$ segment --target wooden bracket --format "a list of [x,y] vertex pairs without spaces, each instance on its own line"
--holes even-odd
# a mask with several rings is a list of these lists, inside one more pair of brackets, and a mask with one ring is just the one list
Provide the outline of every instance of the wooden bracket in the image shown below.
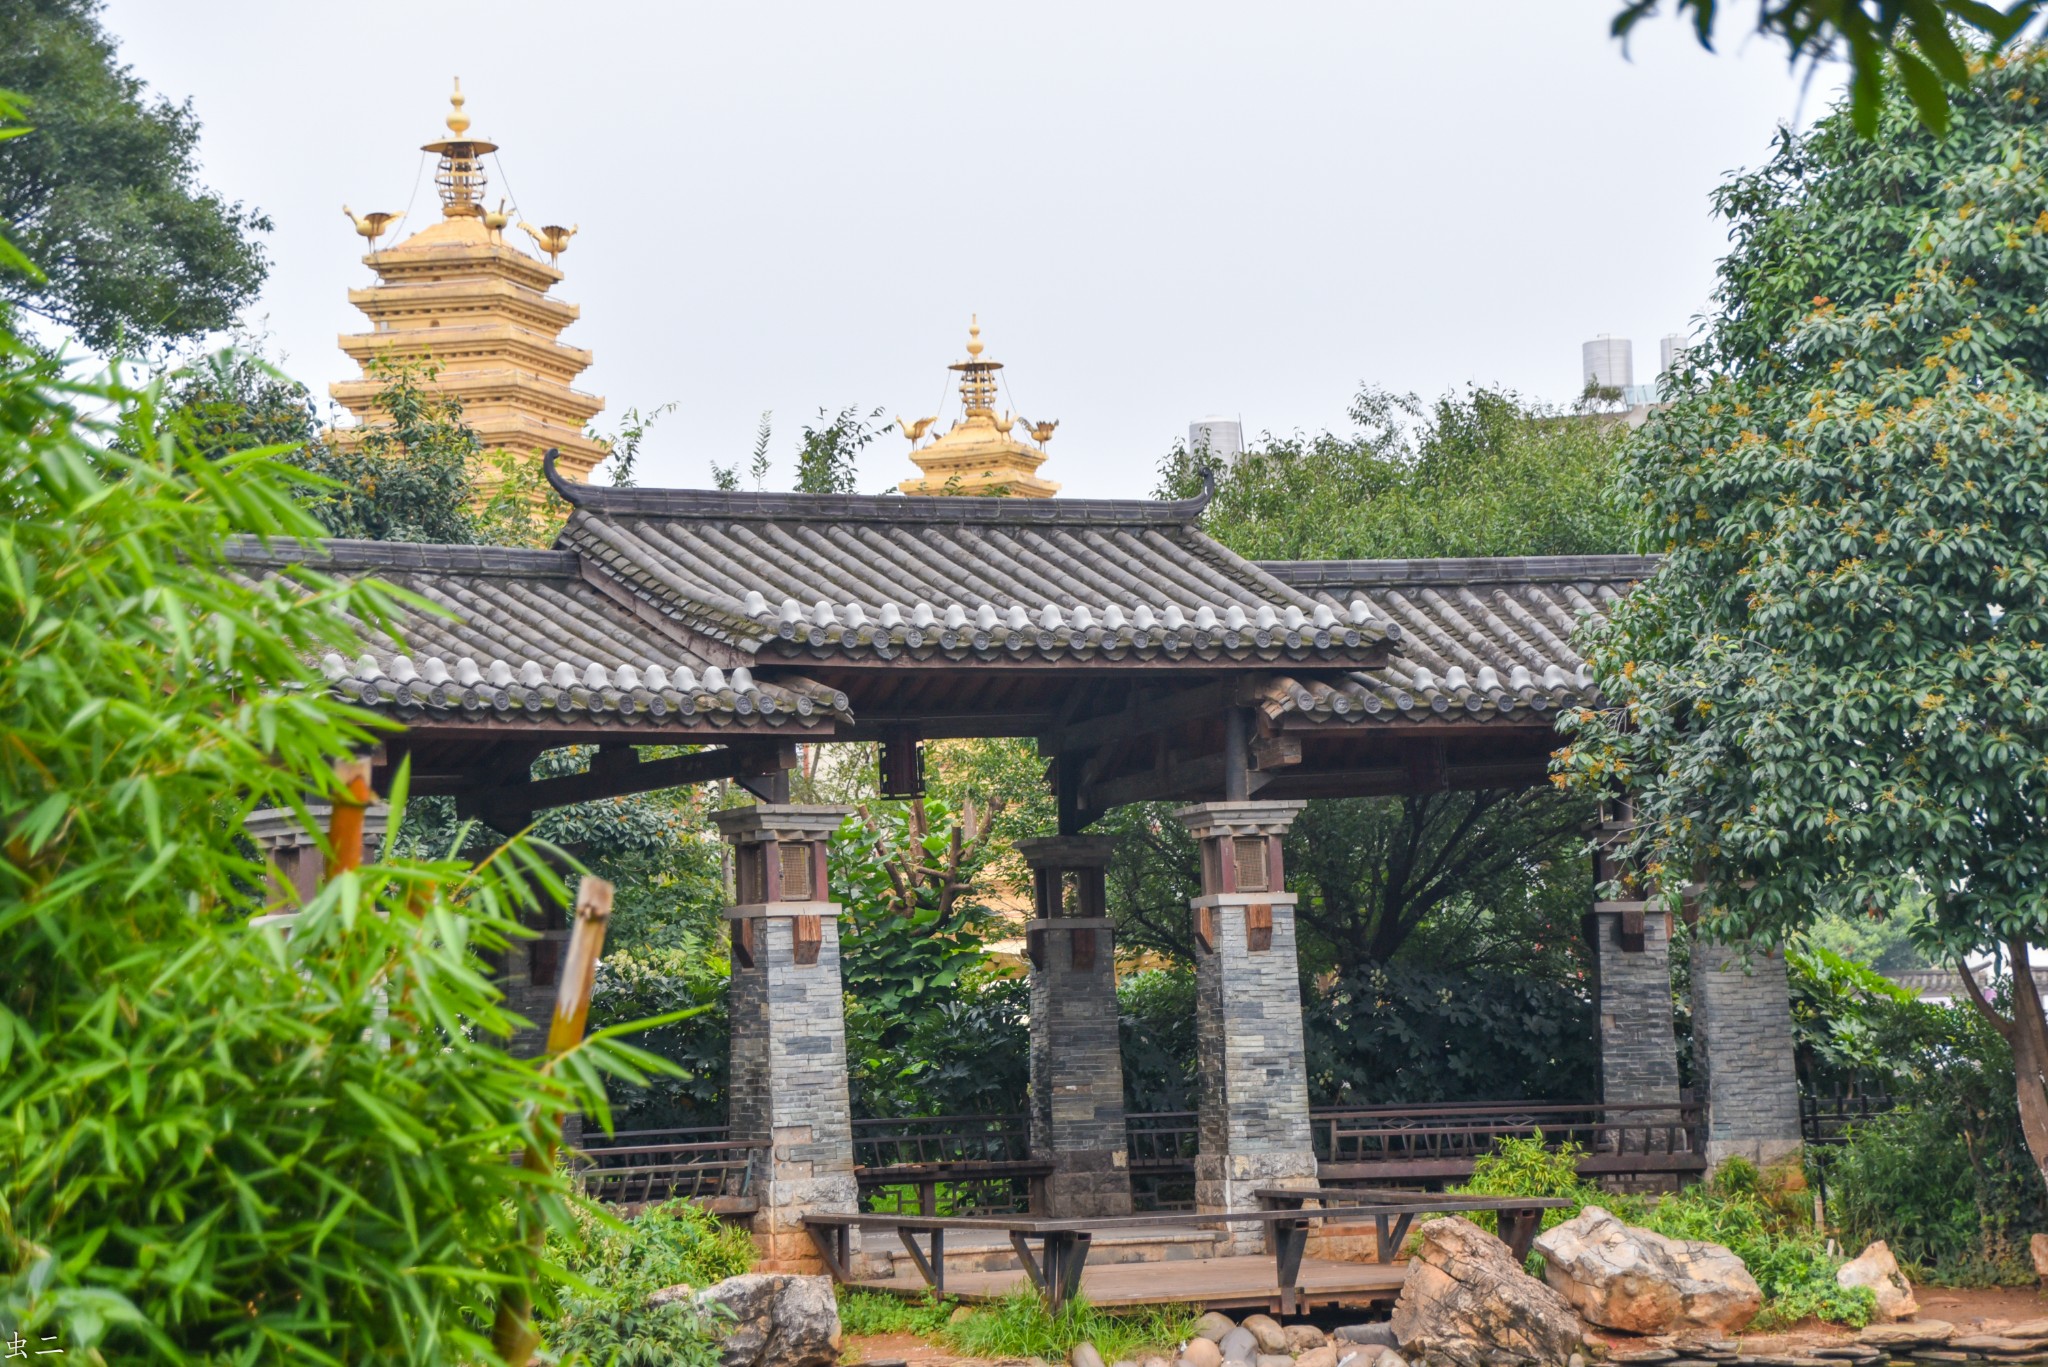
[[1091,928],[1079,928],[1069,931],[1070,939],[1071,964],[1074,971],[1093,971],[1096,958],[1096,931]]
[[1273,936],[1273,907],[1269,904],[1250,904],[1245,909],[1246,935],[1247,950],[1251,952],[1267,952],[1272,948]]
[[793,959],[795,964],[802,966],[817,965],[822,943],[822,917],[815,915],[799,915],[793,918]]
[[1198,949],[1205,953],[1214,953],[1216,948],[1216,938],[1215,908],[1208,906],[1194,908],[1193,930]]
[[729,922],[731,929],[731,950],[734,961],[742,968],[752,968],[755,964],[755,920],[751,918],[736,918]]

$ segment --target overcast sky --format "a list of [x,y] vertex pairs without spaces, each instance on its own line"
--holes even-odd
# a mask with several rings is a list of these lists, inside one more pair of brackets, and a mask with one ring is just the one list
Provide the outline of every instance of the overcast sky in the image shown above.
[[[1729,170],[1762,162],[1779,123],[1811,120],[1831,95],[1833,72],[1803,95],[1778,50],[1730,31],[1719,56],[1702,53],[1669,17],[1650,25],[1626,59],[1604,31],[1618,0],[1356,0],[1352,3],[690,4],[605,1],[382,6],[333,0],[109,0],[106,19],[140,77],[197,107],[208,182],[276,219],[260,316],[288,370],[319,390],[355,372],[333,339],[362,325],[345,292],[372,279],[341,208],[413,212],[403,236],[438,214],[418,144],[441,134],[450,77],[461,75],[476,133],[496,140],[519,212],[536,223],[580,224],[557,293],[583,309],[564,339],[596,353],[579,386],[607,398],[602,430],[629,406],[680,405],[650,436],[642,483],[707,485],[710,462],[743,463],[764,409],[776,416],[774,487],[787,487],[798,425],[823,405],[859,404],[914,418],[933,411],[974,313],[1023,413],[1062,422],[1043,473],[1077,495],[1146,496],[1160,456],[1199,414],[1241,414],[1248,433],[1337,427],[1361,382],[1431,395],[1479,381],[1564,403],[1579,389],[1580,342],[1605,332],[1634,339],[1637,382],[1654,377],[1659,341],[1706,309],[1723,236],[1707,197]],[[914,472],[895,434],[869,448],[861,487],[879,490]]]

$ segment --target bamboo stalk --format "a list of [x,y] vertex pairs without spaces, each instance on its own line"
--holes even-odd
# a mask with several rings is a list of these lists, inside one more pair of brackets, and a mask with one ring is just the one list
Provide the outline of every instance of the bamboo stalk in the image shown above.
[[[578,1046],[584,1038],[597,965],[601,955],[615,889],[607,880],[586,875],[579,884],[566,963],[560,978],[546,1046],[549,1059],[557,1058]],[[506,1290],[499,1303],[492,1333],[493,1347],[509,1367],[527,1367],[540,1338],[532,1323],[532,1289],[523,1283]],[[544,1145],[529,1145],[523,1161],[540,1173],[553,1169],[557,1145],[551,1140]],[[521,1215],[529,1248],[538,1256],[544,1249],[547,1226],[528,1208]]]

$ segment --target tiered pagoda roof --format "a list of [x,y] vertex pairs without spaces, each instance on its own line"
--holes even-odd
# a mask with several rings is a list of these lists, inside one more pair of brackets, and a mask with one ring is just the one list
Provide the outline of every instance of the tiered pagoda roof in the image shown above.
[[[331,385],[331,395],[366,426],[387,420],[375,404],[384,383],[375,372],[379,358],[423,362],[436,370],[432,388],[462,400],[465,420],[487,448],[531,456],[556,448],[568,478],[582,481],[607,452],[584,432],[588,423],[604,406],[604,399],[575,389],[572,382],[593,362],[591,352],[561,343],[558,335],[580,315],[577,307],[548,293],[564,277],[556,262],[575,229],[521,226],[552,259],[544,262],[503,240],[512,215],[484,204],[488,186],[483,160],[497,145],[470,136],[459,85],[447,121],[450,135],[424,146],[439,157],[437,182],[442,219],[391,247],[377,250],[372,230],[389,230],[389,215],[368,215],[356,221],[373,248],[363,259],[379,277],[376,285],[350,291],[350,301],[370,319],[371,331],[341,335],[340,348],[363,367],[363,378]],[[360,439],[364,426],[336,428],[330,438],[345,446]]]

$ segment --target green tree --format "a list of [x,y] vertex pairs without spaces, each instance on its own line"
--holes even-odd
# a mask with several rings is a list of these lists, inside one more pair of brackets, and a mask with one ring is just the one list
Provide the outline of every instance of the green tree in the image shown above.
[[203,454],[217,458],[261,447],[302,447],[316,441],[320,432],[316,407],[308,388],[273,368],[252,349],[237,347],[210,354],[169,374],[163,403],[169,424],[176,426]]
[[[1888,81],[1905,92],[1923,125],[1940,134],[1950,126],[1949,88],[1967,87],[1972,73],[1971,52],[1957,36],[1967,32],[1996,51],[2014,42],[2037,18],[2041,0],[2006,0],[2004,7],[1977,0],[1761,0],[1754,30],[1785,45],[1792,63],[1814,66],[1826,58],[1846,58],[1851,68],[1851,118],[1863,136],[1875,134]],[[1719,0],[1677,0],[1673,8],[1691,24],[1701,45],[1710,49],[1724,8]],[[1612,21],[1612,33],[1625,41],[1639,23],[1657,12],[1660,0],[1628,0]]]
[[0,296],[69,329],[98,351],[165,343],[228,328],[264,282],[268,263],[252,235],[270,230],[269,218],[210,192],[199,182],[197,152],[200,125],[190,106],[156,96],[117,57],[116,43],[101,25],[99,0],[16,0],[0,10],[0,88],[20,94],[33,135],[0,143],[0,219],[42,275],[0,270]]
[[1939,139],[1897,104],[1886,106],[1873,139],[1854,136],[1848,110],[1836,110],[1806,139],[1786,139],[1767,169],[1731,183],[1721,201],[1735,223],[1706,361],[1624,452],[1624,486],[1641,504],[1663,565],[1585,646],[1610,712],[1581,712],[1558,776],[1579,789],[1632,795],[1641,884],[1672,895],[1700,883],[1701,933],[1728,940],[1781,940],[1827,911],[1854,914],[1926,900],[1922,939],[1952,963],[1975,949],[2001,950],[2015,972],[2011,1013],[1978,996],[1974,1005],[2015,1054],[2018,1110],[2035,1163],[2048,1165],[2048,1028],[2029,968],[2029,945],[2048,935],[2048,609],[2048,337],[2039,302],[2048,295],[2047,54],[2030,46],[1997,60],[1955,103],[1953,127]]
[[[879,407],[864,416],[851,404],[834,415],[821,407],[815,424],[805,423],[797,458],[797,491],[808,493],[851,493],[856,491],[858,454],[875,439],[893,429],[893,425],[871,426],[884,412]],[[757,480],[764,471],[761,448],[756,450],[754,470]],[[761,433],[763,447],[769,431],[765,414]]]
[[470,545],[482,541],[476,511],[476,468],[485,456],[481,440],[463,421],[461,399],[433,390],[434,369],[407,362],[378,362],[383,386],[376,404],[385,421],[365,426],[353,444],[315,443],[302,448],[293,462],[323,482],[308,487],[304,500],[332,536],[375,540]]
[[[1554,413],[1528,405],[1513,395],[1480,388],[1442,398],[1426,413],[1414,398],[1363,387],[1349,409],[1356,433],[1264,438],[1228,470],[1214,472],[1216,493],[1204,516],[1204,529],[1241,554],[1257,559],[1324,559],[1603,553],[1625,550],[1631,535],[1629,513],[1610,498],[1622,424],[1609,417]],[[1207,455],[1177,446],[1162,463],[1159,496],[1182,499],[1202,492]]]

